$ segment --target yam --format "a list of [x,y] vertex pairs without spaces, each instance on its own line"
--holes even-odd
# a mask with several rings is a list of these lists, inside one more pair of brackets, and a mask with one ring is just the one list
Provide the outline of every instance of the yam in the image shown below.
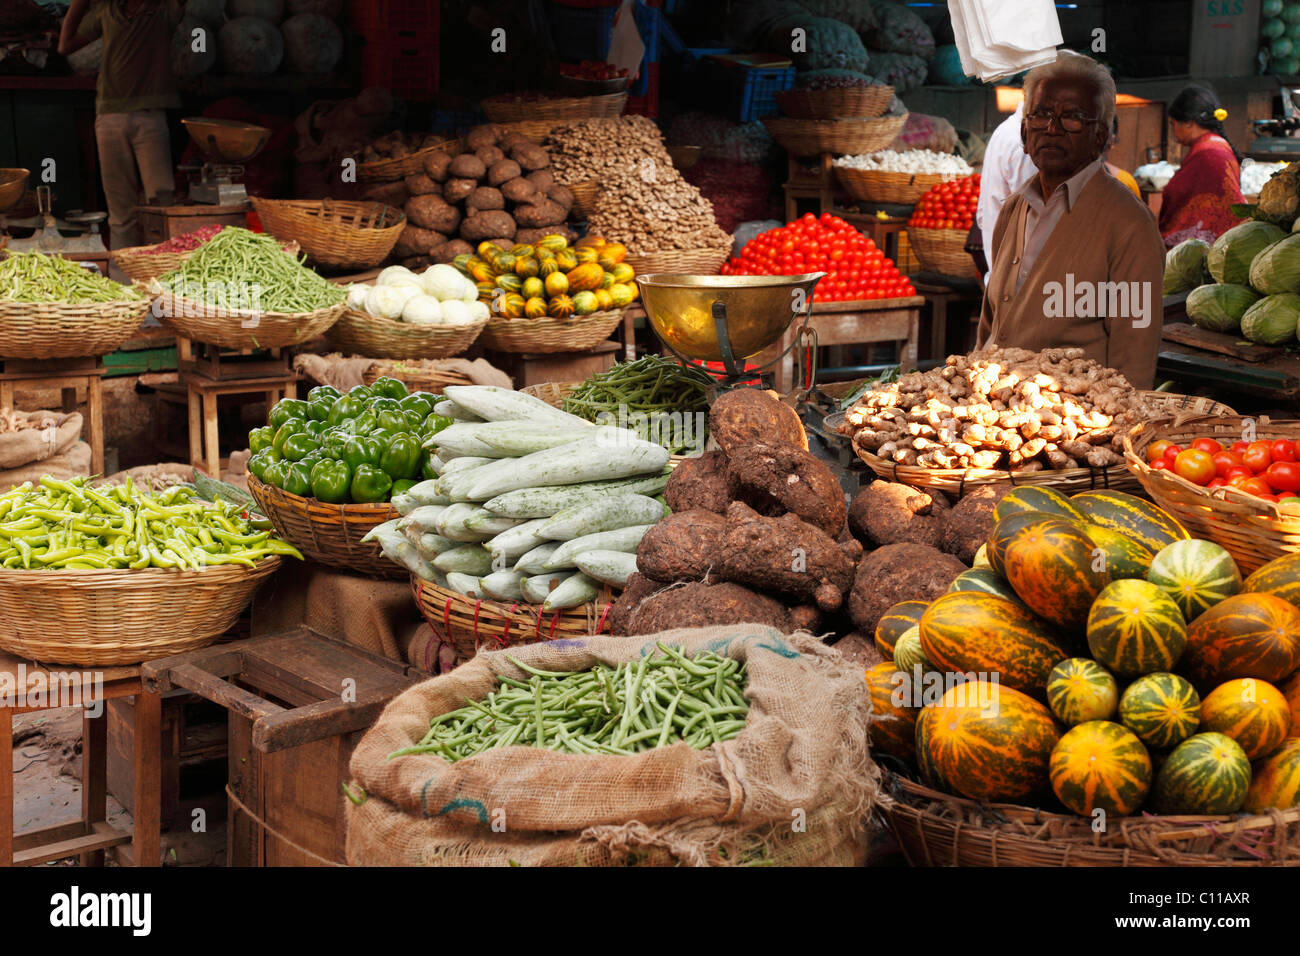
[[452,159],[448,169],[451,176],[461,179],[470,179],[476,181],[485,176],[487,168],[485,164],[473,154],[463,153]]
[[616,636],[625,635],[633,614],[644,599],[667,585],[636,571],[630,576],[622,593],[611,606],[608,617],[609,633]]
[[770,393],[756,389],[738,388],[722,394],[711,407],[709,417],[710,434],[726,455],[754,443],[778,444],[787,443],[808,451],[807,437],[797,413]]
[[440,185],[424,173],[407,175],[404,180],[404,184],[407,191],[411,196],[415,196],[441,193]]
[[488,167],[487,181],[489,185],[498,187],[521,176],[522,171],[518,164],[511,160],[502,158]]
[[572,208],[574,201],[574,197],[571,191],[566,187],[558,184],[554,184],[545,191],[547,198],[562,208],[566,217]]
[[527,178],[517,177],[504,183],[499,189],[507,200],[517,203],[524,203],[533,201],[539,194],[537,189]]
[[513,238],[516,231],[516,222],[510,215],[502,211],[483,211],[469,217],[461,224],[460,233],[461,237],[471,242],[481,241],[487,239]]
[[394,254],[400,256],[432,256],[437,254],[446,243],[447,237],[440,232],[414,225],[409,222],[404,226],[394,249]]
[[530,143],[528,144],[518,144],[511,149],[509,156],[524,169],[534,171],[547,168],[550,164],[549,154],[542,147]]
[[517,146],[522,145],[538,145],[534,140],[515,130],[504,131],[496,145],[505,152],[508,153]]
[[967,564],[971,563],[980,546],[986,542],[994,524],[993,512],[997,504],[1014,487],[1008,483],[981,486],[958,501],[945,516],[939,546],[943,551],[955,555]]
[[717,559],[722,538],[726,528],[726,519],[721,515],[698,508],[675,512],[655,524],[641,540],[637,550],[638,567],[641,572],[663,581],[700,580],[706,577]]
[[948,508],[947,500],[939,492],[931,493],[903,484],[877,479],[857,492],[849,510],[849,527],[864,544],[874,546],[910,542],[938,548]]
[[774,592],[806,600],[814,600],[823,611],[835,611],[840,607],[853,582],[854,568],[851,552],[845,552],[836,541],[820,529],[789,513],[777,518],[762,517],[742,502],[733,502],[728,509],[726,530],[721,543],[716,571],[724,579],[754,587],[765,593]]
[[845,526],[847,510],[843,492],[836,478],[827,465],[811,453],[788,444],[771,445],[759,443],[742,447],[729,456],[727,468],[728,493],[732,498],[745,501],[762,514],[793,513],[833,538],[838,537]]
[[519,243],[533,243],[549,235],[559,235],[563,237],[571,244],[578,239],[576,232],[565,224],[558,224],[550,226],[537,228],[524,228],[517,230],[514,240]]
[[553,173],[548,169],[542,169],[529,172],[524,177],[533,184],[536,189],[544,192],[551,186],[555,184]]
[[450,203],[462,203],[478,186],[478,182],[474,179],[452,178],[447,180],[443,187],[443,198]]
[[560,205],[548,199],[520,204],[516,207],[513,213],[516,223],[527,228],[533,228],[562,223],[568,213]]
[[504,159],[505,154],[496,146],[484,146],[474,150],[473,155],[483,163],[485,168],[489,169],[498,162]]
[[703,627],[733,624],[755,624],[772,626],[783,632],[790,631],[788,614],[784,606],[772,598],[734,583],[719,583],[712,585],[696,582],[676,587],[666,588],[644,598],[630,616],[627,629],[629,635],[654,634],[664,630],[683,627]]
[[947,592],[954,578],[967,568],[958,558],[922,544],[907,542],[887,545],[867,554],[858,565],[848,602],[850,616],[855,626],[864,634],[874,634],[877,622],[893,604],[908,600],[931,601]]
[[444,151],[436,151],[426,156],[423,163],[425,174],[434,181],[440,183],[446,182],[449,177],[449,168],[452,158]]
[[713,450],[696,457],[687,458],[679,463],[673,471],[664,490],[665,500],[674,513],[696,508],[705,510],[724,516],[731,499],[728,489],[727,472],[727,458],[719,451]]
[[438,257],[439,261],[449,262],[457,256],[462,255],[472,255],[475,251],[473,246],[469,243],[459,238],[451,238],[446,243]]
[[485,186],[479,186],[466,198],[466,206],[479,211],[496,210],[505,209],[505,199],[500,190]]
[[454,233],[461,219],[461,212],[441,197],[434,195],[414,196],[405,203],[404,210],[409,221],[416,226],[438,231],[447,235]]
[[500,127],[490,124],[486,124],[471,129],[466,136],[466,145],[471,151],[486,146],[495,146],[501,135]]

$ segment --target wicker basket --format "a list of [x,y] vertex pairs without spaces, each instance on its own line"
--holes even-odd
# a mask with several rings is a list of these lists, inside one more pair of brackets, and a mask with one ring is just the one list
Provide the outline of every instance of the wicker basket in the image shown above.
[[908,226],[907,231],[910,245],[924,270],[954,277],[978,279],[979,275],[973,258],[965,249],[966,233],[962,230],[921,228]]
[[47,359],[98,356],[113,352],[134,335],[149,311],[150,301],[144,300],[73,305],[0,301],[0,356],[16,359]]
[[169,294],[163,294],[163,314],[159,316],[161,322],[191,340],[236,349],[258,349],[282,347],[300,344],[320,336],[336,322],[346,310],[346,302],[309,313],[291,314],[272,312],[256,313],[238,309],[214,310],[191,300],[181,299],[179,308],[172,304]]
[[888,770],[885,775],[885,799],[878,801],[879,812],[895,836],[912,866],[1038,866],[1208,866],[1241,867],[1300,865],[1300,807],[1257,815],[1209,817],[1149,815],[1110,818],[1106,832],[1095,833],[1092,819],[1015,805],[979,803],[931,789]]
[[332,504],[292,494],[261,481],[251,474],[248,478],[249,489],[264,515],[272,521],[278,535],[293,544],[309,559],[321,564],[374,577],[400,579],[407,577],[408,571],[386,558],[376,542],[361,543],[361,538],[376,526],[397,516],[396,510],[387,502],[368,504]]
[[112,250],[110,257],[127,276],[133,280],[141,282],[163,275],[177,268],[191,256],[195,250],[175,253],[152,253],[148,251],[156,246],[138,246]]
[[489,97],[481,102],[481,107],[489,122],[498,123],[536,122],[545,120],[568,122],[591,118],[608,118],[621,116],[627,103],[628,93],[624,92],[595,96],[571,97],[518,101],[510,94]]
[[425,391],[439,394],[448,385],[469,385],[474,384],[472,379],[467,375],[455,370],[429,367],[418,360],[414,362],[374,362],[363,374],[363,383],[369,385],[381,377],[393,378],[403,382],[412,391]]
[[606,340],[622,321],[622,311],[606,311],[566,318],[511,319],[495,317],[489,320],[479,339],[485,347],[505,352],[531,354],[543,354],[581,351],[593,348]]
[[425,159],[435,152],[444,152],[453,157],[460,154],[465,147],[459,139],[452,139],[423,148],[404,157],[359,164],[357,168],[357,179],[362,182],[389,182],[403,179],[405,176],[423,172]]
[[502,124],[498,124],[502,132],[515,132],[541,144],[555,127],[564,125],[564,121],[549,119],[534,119]]
[[957,174],[917,174],[858,169],[834,163],[834,170],[844,190],[856,199],[873,202],[912,205],[919,201],[923,195],[936,185],[960,178]]
[[[1003,482],[1019,485],[1049,486],[1066,495],[1089,490],[1108,489],[1142,494],[1142,484],[1125,463],[1100,469],[1093,467],[1055,470],[1047,469],[1027,473],[990,469],[937,469],[896,464],[853,445],[855,452],[879,477],[917,487],[936,489],[960,498],[985,485]],[[1209,399],[1170,393],[1148,391],[1141,394],[1161,420],[1178,420],[1190,416],[1229,416],[1235,414],[1231,408]]]
[[811,156],[825,153],[854,155],[879,151],[889,146],[903,128],[907,113],[874,118],[826,119],[801,119],[785,117],[767,117],[763,122],[774,139],[791,154],[798,156]]
[[628,255],[624,261],[633,268],[636,275],[669,274],[716,275],[730,256],[730,249],[696,249],[694,250],[670,250],[640,255]]
[[459,659],[473,658],[481,647],[495,649],[564,638],[581,638],[607,631],[607,618],[615,595],[606,587],[597,601],[563,611],[545,612],[538,606],[473,598],[413,576],[411,582],[416,603],[426,621],[441,640],[453,646]]
[[572,184],[567,187],[574,197],[573,210],[580,219],[587,219],[595,210],[595,203],[599,192],[600,184],[593,180]]
[[0,646],[8,652],[45,663],[87,666],[132,665],[209,645],[233,626],[261,583],[281,565],[281,558],[270,555],[251,568],[234,565],[211,566],[202,570],[0,570]]
[[468,325],[421,325],[376,317],[360,311],[347,310],[326,334],[328,340],[342,352],[366,357],[399,359],[444,358],[459,354],[469,348],[478,337],[488,320],[481,320]]
[[[1273,503],[1229,487],[1211,490],[1198,486],[1170,471],[1152,469],[1145,460],[1146,449],[1153,441],[1164,438],[1185,446],[1197,438],[1214,438],[1226,446],[1242,438],[1244,419],[1234,415],[1227,417],[1186,417],[1170,422],[1145,423],[1133,429],[1125,439],[1125,455],[1128,466],[1154,502],[1178,519],[1194,537],[1213,541],[1229,551],[1245,575],[1276,558],[1300,550],[1300,506]],[[1263,416],[1254,422],[1259,437],[1300,439],[1300,420],[1272,421]]]
[[376,202],[339,201],[327,199],[315,201],[271,200],[252,197],[253,206],[266,230],[282,241],[297,240],[311,261],[328,267],[366,269],[376,267],[388,257],[399,238],[405,223],[405,216],[401,210]]
[[775,94],[777,103],[783,116],[804,119],[834,119],[854,117],[867,118],[879,117],[887,111],[894,95],[894,88],[886,85],[872,85],[859,87],[821,90],[786,90]]

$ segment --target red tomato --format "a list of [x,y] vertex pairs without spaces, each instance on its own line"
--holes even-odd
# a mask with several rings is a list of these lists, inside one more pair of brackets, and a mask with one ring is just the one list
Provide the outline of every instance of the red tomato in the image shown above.
[[1173,469],[1176,474],[1198,485],[1206,485],[1215,475],[1215,465],[1212,457],[1208,452],[1192,448],[1178,453],[1174,462]]
[[1221,476],[1231,484],[1235,485],[1240,480],[1245,480],[1254,477],[1253,472],[1248,468],[1243,465],[1231,467]]
[[1271,493],[1265,493],[1251,492],[1256,497],[1276,503],[1280,500],[1277,496]]
[[1291,492],[1300,492],[1300,463],[1288,461],[1275,461],[1265,472],[1263,477],[1273,489]]
[[1243,480],[1238,488],[1246,493],[1256,495],[1272,495],[1272,488],[1264,479],[1257,477]]
[[1206,486],[1209,489],[1213,489],[1226,486],[1229,484],[1223,478],[1215,476]]
[[1200,438],[1193,441],[1190,447],[1202,451],[1206,452],[1212,455],[1223,450],[1223,446],[1218,442],[1212,439],[1206,438]]
[[1169,461],[1162,457],[1151,463],[1150,467],[1154,470],[1172,470]]
[[1249,443],[1243,441],[1239,441],[1232,444],[1229,449],[1231,451],[1238,454],[1242,454],[1249,447]]
[[1151,443],[1147,451],[1147,459],[1149,463],[1163,456],[1166,449],[1174,443],[1170,441],[1162,439]]
[[1162,456],[1172,466],[1177,456],[1183,449],[1177,444],[1171,442],[1163,451]]
[[1215,464],[1216,474],[1220,477],[1226,477],[1228,470],[1233,467],[1245,467],[1240,455],[1226,450],[1215,453],[1212,457]]
[[1270,443],[1266,441],[1257,441],[1251,443],[1242,454],[1244,464],[1257,474],[1266,470],[1272,461]]
[[1283,439],[1272,441],[1270,448],[1271,457],[1273,462],[1295,462],[1297,459],[1295,446],[1293,442]]

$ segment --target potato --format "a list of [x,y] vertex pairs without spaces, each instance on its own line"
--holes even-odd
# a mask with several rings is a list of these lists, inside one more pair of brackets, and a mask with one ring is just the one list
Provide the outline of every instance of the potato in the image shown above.
[[565,210],[558,204],[546,198],[539,201],[526,203],[516,206],[514,213],[515,220],[520,225],[526,227],[539,227],[557,224],[563,222],[567,214]]
[[453,158],[449,166],[450,175],[458,178],[478,180],[486,174],[487,166],[474,155],[464,153]]
[[395,159],[404,158],[412,154],[412,150],[404,143],[399,142],[392,147],[390,151],[390,157]]
[[424,161],[424,170],[426,175],[435,182],[441,183],[446,181],[449,176],[448,170],[452,157],[442,150],[427,155]]
[[466,136],[466,144],[470,150],[476,150],[484,146],[495,146],[501,134],[499,127],[491,124],[486,124],[471,129]]
[[445,245],[447,238],[443,233],[413,225],[408,222],[404,227],[394,248],[394,254],[400,256],[429,255],[440,249]]
[[480,211],[505,209],[505,199],[500,190],[491,187],[479,186],[466,198],[466,206]]
[[535,228],[518,228],[513,240],[518,243],[534,243],[548,235],[561,235],[571,244],[579,238],[574,230],[563,224]]
[[524,177],[530,182],[539,190],[544,191],[555,184],[554,176],[549,169],[543,169],[530,172]]
[[561,207],[566,217],[572,208],[574,201],[574,197],[571,191],[566,187],[559,184],[554,184],[545,191],[547,198]]
[[519,144],[511,150],[510,157],[524,169],[532,171],[543,169],[550,166],[550,158],[545,149],[534,144]]
[[473,242],[494,238],[512,238],[516,231],[516,220],[503,211],[484,211],[466,218],[460,228],[460,234],[463,239]]
[[461,219],[461,212],[443,199],[435,195],[413,196],[403,207],[409,221],[416,226],[436,230],[445,234],[453,234]]
[[504,133],[500,138],[496,144],[502,150],[507,153],[520,145],[538,145],[536,142],[518,131],[511,130]]
[[451,178],[443,185],[443,198],[449,203],[461,203],[478,187],[477,179]]
[[517,203],[529,202],[540,196],[536,187],[524,177],[517,177],[505,183],[500,187],[500,191],[507,200]]
[[479,148],[474,151],[474,156],[480,160],[489,170],[494,164],[504,159],[504,154],[501,149],[496,146],[485,146]]
[[413,196],[441,193],[440,186],[428,176],[422,173],[405,176],[404,183],[407,192]]
[[380,202],[397,207],[402,207],[410,196],[405,183],[400,181],[388,183],[379,183],[368,186],[362,192],[363,199]]
[[518,164],[511,160],[502,158],[488,167],[487,180],[489,185],[498,187],[503,184],[521,176],[522,171]]
[[[459,255],[463,254],[472,255],[475,251],[473,246],[469,243],[459,238],[451,238],[444,246],[440,255],[440,261],[450,261]],[[441,259],[441,256],[446,256],[446,259]]]

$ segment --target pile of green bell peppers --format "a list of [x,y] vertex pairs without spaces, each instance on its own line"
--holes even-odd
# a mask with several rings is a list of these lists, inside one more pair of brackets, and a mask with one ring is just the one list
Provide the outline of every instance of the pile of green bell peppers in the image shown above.
[[345,394],[326,384],[312,389],[305,399],[283,399],[270,408],[267,424],[249,432],[250,459],[247,470],[258,479],[293,494],[332,503],[369,503],[386,501],[423,479],[435,478],[431,465],[432,452],[421,447],[426,440],[453,422],[432,410],[443,396],[424,392],[409,392],[401,381],[384,377],[371,384],[354,387]]

